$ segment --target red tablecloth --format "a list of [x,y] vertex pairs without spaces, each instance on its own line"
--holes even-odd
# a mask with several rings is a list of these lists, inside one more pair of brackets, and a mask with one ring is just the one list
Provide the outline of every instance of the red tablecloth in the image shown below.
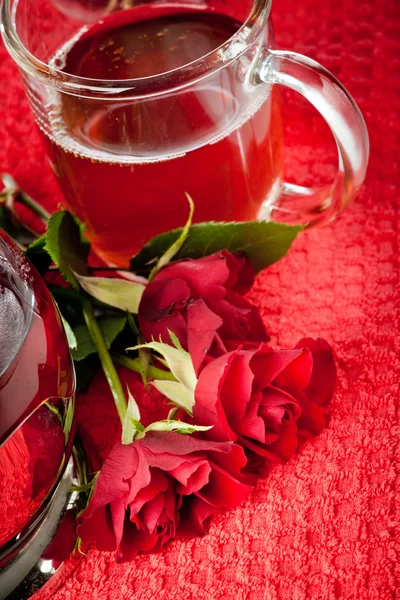
[[[139,557],[131,565],[116,565],[111,556],[90,549],[87,556],[70,560],[51,587],[37,596],[37,600],[113,600],[152,599],[257,600],[350,599],[387,600],[400,597],[399,477],[400,473],[399,418],[399,292],[399,218],[400,0],[328,0],[275,0],[274,15],[279,47],[297,50],[322,62],[340,78],[357,100],[366,118],[371,138],[372,155],[366,184],[359,197],[333,225],[304,234],[284,260],[258,277],[252,298],[259,305],[275,345],[289,345],[305,335],[322,335],[334,345],[339,369],[339,381],[335,397],[329,408],[330,424],[320,437],[305,444],[300,454],[284,466],[275,466],[243,506],[214,520],[209,536],[190,542],[176,542],[162,555]],[[15,67],[1,46],[0,51],[0,169],[11,172],[23,186],[37,198],[54,206],[60,199],[32,121]],[[299,183],[316,183],[333,177],[335,158],[329,136],[312,109],[291,95],[284,98],[287,133],[287,177]],[[96,380],[90,397],[81,398],[79,410],[81,425],[96,443],[107,445],[116,420],[102,380]],[[88,414],[90,406],[96,414],[89,434]]]

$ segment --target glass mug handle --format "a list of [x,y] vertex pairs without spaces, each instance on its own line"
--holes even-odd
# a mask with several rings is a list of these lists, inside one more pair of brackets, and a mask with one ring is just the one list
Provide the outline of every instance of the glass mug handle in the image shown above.
[[317,188],[309,188],[283,182],[276,205],[273,200],[264,207],[262,217],[293,223],[306,222],[310,225],[331,220],[356,196],[364,180],[368,162],[369,150],[369,139],[365,122],[356,104],[348,92],[336,78],[316,61],[295,52],[268,50],[258,71],[258,78],[260,82],[282,85],[298,92],[312,104],[327,122],[335,138],[338,151],[338,170],[333,184]]

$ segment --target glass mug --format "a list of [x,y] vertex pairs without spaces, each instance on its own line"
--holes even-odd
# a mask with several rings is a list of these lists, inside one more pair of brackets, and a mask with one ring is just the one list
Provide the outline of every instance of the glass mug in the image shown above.
[[[8,50],[17,63],[54,172],[60,184],[67,207],[85,223],[87,234],[98,254],[110,264],[124,265],[153,235],[184,224],[188,213],[185,191],[193,197],[196,206],[195,221],[271,219],[293,223],[317,224],[333,219],[357,193],[365,177],[369,147],[366,125],[353,99],[333,75],[315,61],[293,52],[275,50],[270,15],[271,0],[177,0],[173,2],[138,0],[2,0],[2,34]],[[283,148],[279,85],[294,89],[308,99],[326,120],[337,142],[338,170],[332,185],[313,190],[283,182]]]
[[[44,282],[14,242],[0,228],[0,599],[29,597],[29,576],[38,583],[38,579],[45,579],[52,572],[52,564],[48,562],[44,573],[40,574],[36,569],[44,550],[55,533],[64,510],[70,500],[70,489],[74,470],[70,461],[74,432],[74,407],[75,375],[67,341],[57,308]],[[23,589],[16,586],[27,577]]]

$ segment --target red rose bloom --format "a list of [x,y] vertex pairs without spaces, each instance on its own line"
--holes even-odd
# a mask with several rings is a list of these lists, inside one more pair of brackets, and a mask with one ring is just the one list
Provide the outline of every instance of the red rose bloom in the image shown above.
[[242,297],[251,288],[254,278],[254,272],[251,264],[243,254],[232,254],[224,250],[209,256],[195,260],[188,259],[171,263],[159,272],[146,288],[139,307],[139,322],[141,333],[146,341],[159,340],[170,344],[169,330],[175,334],[184,348],[190,352],[197,374],[208,352],[213,357],[219,356],[228,349],[235,348],[242,342],[256,342],[267,341],[268,337],[257,309]]
[[299,342],[295,349],[275,351],[264,343],[256,350],[235,350],[213,361],[203,369],[200,374],[195,394],[194,420],[197,424],[214,426],[211,430],[204,432],[201,436],[218,441],[227,440],[236,441],[246,449],[249,458],[253,461],[256,455],[275,461],[287,461],[297,449],[299,437],[317,435],[324,429],[325,420],[321,405],[331,397],[335,386],[336,368],[330,346],[323,340],[304,339]]
[[[241,472],[247,461],[242,448],[229,442],[217,443],[173,433],[158,432],[149,434],[144,438],[127,445],[116,444],[103,465],[92,498],[82,518],[78,533],[83,540],[94,538],[100,550],[116,550],[116,558],[119,562],[130,560],[138,553],[155,552],[164,548],[169,541],[177,536],[188,537],[205,533],[211,515],[219,509],[236,507],[252,490]],[[182,498],[185,498],[181,521]]]

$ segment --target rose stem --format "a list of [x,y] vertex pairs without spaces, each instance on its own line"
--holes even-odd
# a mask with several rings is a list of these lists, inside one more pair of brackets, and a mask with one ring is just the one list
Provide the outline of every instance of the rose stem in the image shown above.
[[30,196],[19,187],[17,183],[12,176],[7,173],[3,173],[1,177],[4,183],[5,189],[2,193],[3,195],[10,194],[17,198],[44,222],[47,223],[50,218],[50,213],[46,210]]
[[41,206],[27,194],[21,190],[20,190],[19,194],[20,200],[25,205],[44,222],[47,223],[50,218],[51,214]]
[[113,396],[116,408],[122,424],[123,424],[127,408],[127,404],[124,391],[120,380],[106,345],[101,331],[94,315],[93,306],[89,298],[82,295],[81,302],[82,308],[85,321],[101,362],[104,373],[106,377]]
[[[140,358],[134,359],[129,358],[118,354],[113,354],[112,357],[114,362],[119,365],[127,368],[138,373],[142,372],[141,362]],[[177,381],[173,374],[171,372],[165,371],[156,367],[149,365],[147,373],[149,377],[160,380],[164,380]]]

